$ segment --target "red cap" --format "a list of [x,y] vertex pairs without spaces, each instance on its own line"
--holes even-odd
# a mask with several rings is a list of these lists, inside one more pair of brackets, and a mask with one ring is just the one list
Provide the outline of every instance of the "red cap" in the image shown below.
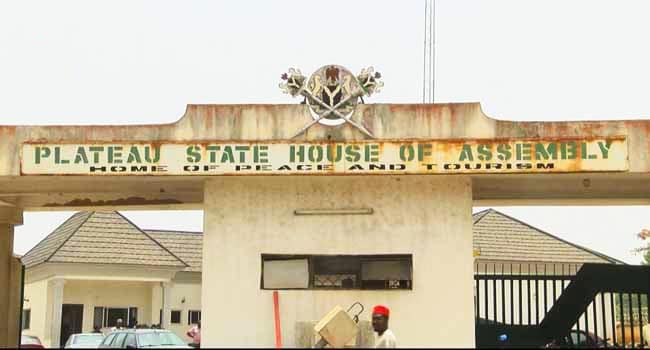
[[383,315],[387,317],[389,317],[389,314],[390,312],[388,308],[384,306],[380,305],[376,305],[373,309],[372,315],[373,314],[378,314]]

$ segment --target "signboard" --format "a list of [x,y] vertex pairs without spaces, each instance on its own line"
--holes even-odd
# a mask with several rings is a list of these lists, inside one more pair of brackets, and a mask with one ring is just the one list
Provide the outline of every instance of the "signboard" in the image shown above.
[[78,144],[23,143],[21,158],[21,171],[24,175],[251,175],[328,174],[457,174],[607,172],[628,170],[627,140],[623,137],[608,138],[535,140],[405,140],[346,142],[186,142],[133,143],[129,142]]

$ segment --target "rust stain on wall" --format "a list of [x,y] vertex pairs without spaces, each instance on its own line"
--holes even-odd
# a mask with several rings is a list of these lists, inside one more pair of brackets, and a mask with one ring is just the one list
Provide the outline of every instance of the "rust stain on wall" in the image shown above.
[[147,199],[143,197],[129,197],[112,200],[92,200],[88,198],[80,199],[76,199],[63,203],[47,203],[42,206],[47,207],[67,207],[90,206],[106,206],[129,205],[146,205],[169,204],[180,204],[184,203],[176,199]]

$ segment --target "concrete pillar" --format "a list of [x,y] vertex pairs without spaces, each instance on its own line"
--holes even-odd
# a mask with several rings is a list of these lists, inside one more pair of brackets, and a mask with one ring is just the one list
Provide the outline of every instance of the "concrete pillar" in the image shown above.
[[[280,319],[283,347],[296,347],[298,324],[317,321],[338,304],[346,308],[357,300],[367,307],[360,320],[370,320],[370,310],[374,304],[385,304],[391,308],[391,328],[396,334],[399,347],[474,347],[473,272],[472,239],[472,193],[471,178],[463,176],[410,176],[219,177],[206,181],[204,199],[204,229],[202,285],[202,345],[209,347],[271,347],[275,345],[273,291],[261,289],[261,254],[367,255],[372,254],[411,254],[413,261],[413,290],[279,290]],[[294,215],[295,209],[340,209],[344,208],[373,208],[372,215]]]
[[[13,283],[13,285],[10,289],[9,297],[8,328],[8,335],[10,346],[18,346],[20,340],[20,336],[22,328],[20,316],[21,316],[21,307],[23,303],[21,299],[21,292],[22,264],[19,258],[13,257],[11,264],[10,279]],[[13,339],[16,343],[11,343]]]
[[65,280],[61,278],[49,280],[48,285],[49,292],[51,296],[50,302],[51,310],[50,337],[50,347],[60,347],[60,339],[62,315],[62,310]]
[[20,288],[20,274],[15,274],[15,260],[13,256],[14,226],[22,224],[22,210],[14,208],[2,208],[0,211],[0,315],[0,347],[16,347],[18,343],[19,335],[16,331],[16,325],[20,319],[19,309],[14,306],[19,301],[15,300],[16,290]]
[[163,316],[163,324],[161,325],[163,329],[170,329],[171,323],[171,298],[172,282],[162,282],[162,298],[163,306],[162,304]]
[[155,324],[162,326],[161,311],[163,307],[162,302],[162,285],[160,282],[151,283],[151,293],[152,297],[151,300],[150,324],[154,325]]

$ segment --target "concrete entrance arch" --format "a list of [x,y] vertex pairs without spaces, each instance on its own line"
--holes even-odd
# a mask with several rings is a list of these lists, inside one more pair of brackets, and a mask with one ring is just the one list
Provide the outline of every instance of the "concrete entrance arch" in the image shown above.
[[[0,284],[13,287],[0,293],[0,311],[10,315],[6,324],[0,319],[0,345],[15,345],[18,312],[14,293],[19,284],[11,254],[14,225],[20,224],[23,210],[130,209],[200,208],[204,210],[203,341],[206,346],[272,346],[275,342],[272,288],[263,288],[262,254],[289,255],[375,255],[406,254],[412,256],[412,288],[405,290],[280,290],[280,315],[284,345],[299,344],[300,326],[319,319],[336,304],[349,305],[359,300],[368,305],[381,303],[393,306],[392,326],[400,337],[400,346],[472,347],[474,343],[472,240],[472,206],[547,204],[648,204],[650,196],[650,134],[650,121],[546,122],[521,122],[501,121],[484,116],[478,103],[422,105],[373,104],[357,106],[348,123],[333,127],[317,124],[297,135],[312,118],[306,105],[190,105],[179,122],[161,125],[114,126],[0,126]],[[430,266],[445,266],[436,271]]]

